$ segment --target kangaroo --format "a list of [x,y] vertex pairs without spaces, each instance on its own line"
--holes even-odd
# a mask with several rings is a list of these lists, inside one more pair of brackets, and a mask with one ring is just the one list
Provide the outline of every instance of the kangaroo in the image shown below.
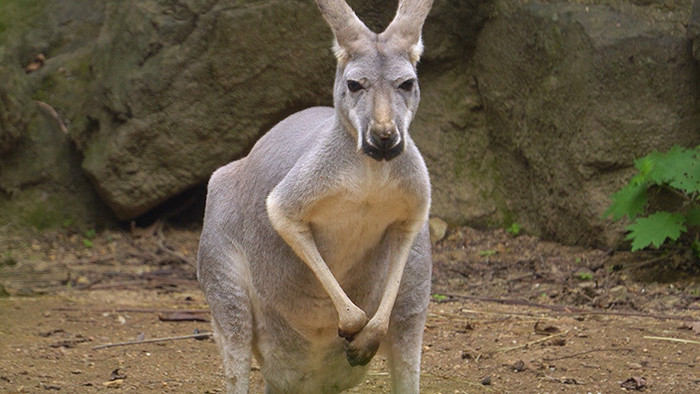
[[258,360],[268,393],[337,393],[360,384],[369,362],[380,349],[387,356],[394,393],[419,393],[421,343],[429,300],[431,268],[430,244],[427,225],[430,202],[430,182],[427,168],[408,131],[420,100],[416,69],[422,50],[421,30],[433,0],[400,0],[396,16],[382,34],[373,33],[362,23],[344,0],[315,0],[335,36],[334,52],[337,58],[333,108],[317,107],[298,112],[278,123],[257,142],[247,156],[215,171],[209,182],[203,229],[199,246],[197,272],[199,282],[211,309],[214,336],[222,355],[228,393],[248,393],[252,356]]

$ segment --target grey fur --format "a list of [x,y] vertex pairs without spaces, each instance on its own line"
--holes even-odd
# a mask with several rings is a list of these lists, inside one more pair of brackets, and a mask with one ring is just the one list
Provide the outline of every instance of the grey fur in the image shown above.
[[407,131],[420,99],[415,67],[421,50],[420,29],[433,1],[409,0],[400,2],[396,18],[383,34],[370,32],[343,1],[316,1],[336,36],[338,61],[334,91],[334,108],[312,108],[293,115],[276,125],[256,143],[248,156],[220,168],[211,176],[196,273],[211,308],[215,338],[222,354],[229,393],[247,393],[252,355],[258,358],[268,393],[338,393],[359,383],[378,348],[389,359],[394,393],[415,393],[419,391],[421,342],[429,297],[431,267],[430,246],[426,223],[430,202],[430,183],[426,165]]

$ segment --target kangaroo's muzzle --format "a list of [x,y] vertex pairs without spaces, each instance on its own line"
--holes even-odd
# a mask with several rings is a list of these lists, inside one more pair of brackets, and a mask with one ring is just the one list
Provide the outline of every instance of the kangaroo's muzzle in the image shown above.
[[365,154],[378,161],[386,160],[388,161],[394,158],[404,151],[404,142],[398,129],[393,124],[391,128],[382,128],[370,129],[363,140],[362,147]]

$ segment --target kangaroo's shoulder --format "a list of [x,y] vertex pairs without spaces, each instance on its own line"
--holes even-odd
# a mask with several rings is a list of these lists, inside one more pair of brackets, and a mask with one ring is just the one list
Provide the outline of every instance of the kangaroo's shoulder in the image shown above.
[[290,115],[275,125],[266,135],[284,134],[288,135],[292,134],[313,132],[321,126],[332,119],[335,114],[335,109],[331,107],[318,106],[305,109]]
[[335,115],[334,109],[330,107],[312,107],[293,114],[287,117],[278,123],[263,135],[252,148],[248,156],[251,157],[273,157],[277,160],[283,159],[283,156],[294,156],[296,157],[314,143],[323,129],[331,129],[328,125],[332,122]]

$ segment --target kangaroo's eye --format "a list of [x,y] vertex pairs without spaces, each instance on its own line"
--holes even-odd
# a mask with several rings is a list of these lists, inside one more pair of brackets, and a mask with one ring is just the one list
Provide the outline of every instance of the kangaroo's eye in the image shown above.
[[405,81],[399,85],[399,89],[406,91],[411,91],[413,88],[415,83],[415,79],[410,79]]
[[356,92],[364,88],[363,87],[358,81],[351,80],[348,80],[347,83],[348,90],[351,92]]

